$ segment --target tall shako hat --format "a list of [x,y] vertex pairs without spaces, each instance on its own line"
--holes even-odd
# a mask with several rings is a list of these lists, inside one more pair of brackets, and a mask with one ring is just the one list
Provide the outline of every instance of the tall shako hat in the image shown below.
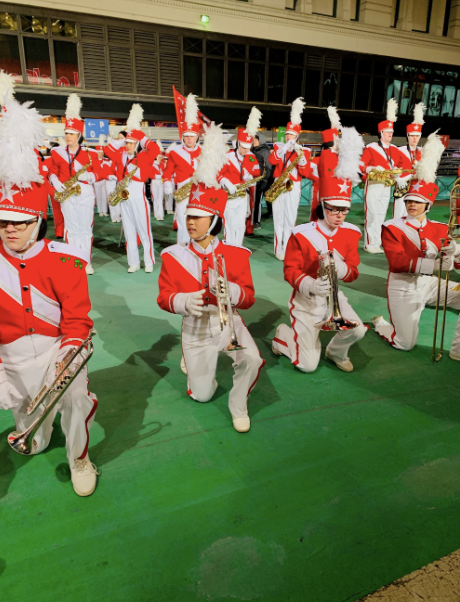
[[16,221],[23,221],[35,217],[46,218],[46,214],[48,199],[48,186],[44,183],[39,168],[39,159],[35,149],[41,146],[45,137],[45,126],[40,115],[36,109],[31,107],[31,100],[21,105],[16,99],[10,99],[5,101],[0,122],[0,219]]
[[132,137],[132,133],[140,130],[143,118],[143,109],[141,105],[137,103],[134,103],[130,111],[128,118],[126,127],[127,131],[126,142],[132,142],[137,143],[140,141],[136,138]]
[[254,138],[258,131],[260,124],[262,113],[254,106],[251,110],[246,126],[246,128],[239,128],[238,133],[237,139],[240,145],[245,148],[251,148]]
[[82,107],[82,103],[80,97],[75,93],[73,93],[68,96],[65,115],[66,120],[65,125],[65,133],[74,133],[83,135],[84,126],[84,122],[81,118],[80,112]]
[[194,135],[199,136],[200,130],[199,108],[196,100],[197,96],[191,93],[186,97],[185,112],[185,120],[181,123],[182,131],[182,136],[187,135]]
[[331,206],[349,208],[351,204],[351,199],[352,187],[361,182],[360,171],[360,161],[362,153],[364,149],[364,143],[362,137],[354,127],[349,128],[343,127],[341,136],[338,140],[338,164],[333,177],[320,178],[319,188],[320,200],[322,204],[326,202]]
[[420,135],[421,137],[422,131],[422,127],[424,123],[424,111],[426,108],[422,101],[414,106],[413,117],[413,122],[406,126],[406,135]]
[[305,106],[305,102],[303,102],[303,98],[299,97],[292,103],[291,110],[290,120],[287,125],[285,134],[293,134],[299,136],[301,131],[302,115]]
[[15,83],[13,77],[9,74],[4,71],[5,70],[0,70],[0,108],[6,100],[11,100],[14,96],[14,89]]
[[[217,176],[222,169],[224,165],[228,163],[227,150],[227,141],[230,136],[219,127],[213,121],[209,127],[205,125],[205,134],[198,166],[193,177],[193,182],[185,215],[223,217],[227,200],[227,193],[222,189],[217,181]],[[210,227],[210,231],[215,223],[215,218]]]
[[434,132],[428,136],[427,141],[422,149],[422,156],[416,167],[416,178],[411,181],[410,187],[408,192],[404,197],[404,202],[412,200],[429,204],[428,211],[435,201],[439,190],[438,186],[435,184],[437,169],[445,148],[439,136]]
[[386,120],[382,121],[378,123],[378,132],[387,131],[394,132],[394,124],[397,120],[397,116],[398,104],[394,98],[392,98],[388,101],[387,105]]
[[331,124],[331,128],[327,129],[322,132],[322,140],[324,144],[330,142],[334,142],[334,138],[339,135],[342,127],[338,113],[336,107],[330,105],[327,109],[329,119]]

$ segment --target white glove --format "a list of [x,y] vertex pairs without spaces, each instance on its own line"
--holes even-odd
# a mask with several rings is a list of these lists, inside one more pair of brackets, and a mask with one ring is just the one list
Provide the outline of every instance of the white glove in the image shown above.
[[49,179],[51,184],[52,184],[56,192],[61,193],[65,190],[65,186],[64,185],[58,178],[55,174],[52,174]]
[[[337,277],[340,281],[344,279],[348,272],[348,266],[338,254],[338,253],[334,251],[334,261],[337,273]],[[325,252],[321,254],[324,265],[327,266],[329,265],[329,253]]]
[[187,298],[185,302],[185,309],[188,315],[196,316],[198,317],[202,316],[202,307],[204,303],[203,299],[203,295],[206,291],[206,289],[202,289],[202,290],[188,294]]
[[286,150],[286,143],[284,143],[280,142],[276,144],[276,153],[279,158],[283,158],[285,154]]
[[118,179],[116,175],[109,175],[107,179],[109,181],[117,181],[117,179]]
[[165,181],[164,184],[164,192],[166,195],[173,194],[174,190],[174,189],[173,185],[171,181]]
[[[61,371],[63,367],[62,363],[65,357],[69,352],[78,349],[78,345],[69,345],[60,348],[55,363],[49,366],[45,382],[47,386],[50,386],[55,380],[57,376]],[[70,376],[78,369],[87,353],[84,349],[82,353],[77,356],[70,365],[68,370],[62,375],[63,379],[66,375]]]
[[285,152],[291,152],[295,150],[296,150],[296,145],[297,147],[295,140],[289,140],[285,145]]
[[221,186],[225,187],[229,194],[231,195],[235,194],[237,189],[235,185],[226,178],[223,178],[220,182]]
[[[449,271],[453,269],[453,266],[454,260],[453,256],[447,256],[443,255],[442,258],[442,265],[441,267],[442,271]],[[441,261],[441,258],[439,258],[435,260],[434,271],[439,269]]]
[[411,176],[408,176],[402,177],[399,176],[395,178],[395,183],[398,189],[403,189],[408,183],[408,182],[411,178]]
[[307,160],[304,153],[302,155],[298,163],[298,166],[301,167],[305,166],[307,164]]
[[379,165],[380,166],[377,166],[371,167],[371,170],[376,171],[385,171],[385,168]]
[[313,295],[319,296],[324,298],[330,296],[331,288],[329,280],[327,277],[315,279],[307,275],[302,281],[299,290],[301,294],[308,298]]
[[90,172],[86,172],[81,174],[78,176],[78,181],[87,182],[89,183],[87,184],[94,184],[96,180],[94,173]]
[[296,143],[294,147],[296,152],[298,153],[296,154],[301,154],[303,151],[303,149],[301,145],[297,143]]
[[441,250],[444,256],[451,257],[452,257],[457,254],[457,247],[455,241],[451,240],[449,240],[446,245],[442,247]]
[[3,364],[0,363],[0,409],[6,410],[14,408],[19,406],[23,400],[23,398],[19,393],[15,387],[8,381],[6,373]]
[[113,140],[110,142],[110,146],[116,150],[121,149],[119,148],[125,147],[126,143],[125,138],[124,138],[120,140]]

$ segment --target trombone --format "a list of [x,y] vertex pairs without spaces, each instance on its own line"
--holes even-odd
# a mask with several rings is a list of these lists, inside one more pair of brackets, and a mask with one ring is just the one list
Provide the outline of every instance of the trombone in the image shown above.
[[[233,318],[233,311],[231,303],[229,287],[227,276],[225,260],[222,254],[216,257],[214,249],[214,240],[212,246],[212,251],[213,269],[215,281],[215,291],[214,288],[210,290],[216,295],[221,332],[228,323],[230,334],[230,339],[229,344],[226,349],[228,351],[236,351],[245,349],[238,341]],[[219,266],[222,272],[220,277]]]
[[[92,337],[96,335],[96,331],[92,328],[90,333],[77,349],[69,350],[64,357],[62,361],[58,364],[59,372],[52,384],[48,386],[45,384],[35,398],[32,400],[27,409],[27,416],[33,414],[40,405],[44,404],[49,396],[49,401],[42,412],[32,424],[24,432],[13,431],[8,436],[8,443],[13,450],[22,455],[31,455],[33,452],[34,436],[48,416],[58,403],[69,387],[92,356],[94,349],[92,341]],[[71,365],[80,354],[82,357],[82,362],[76,369],[72,370]],[[83,351],[87,345],[87,354],[85,358],[83,355]]]
[[[435,317],[432,356],[433,361],[437,363],[441,360],[443,355],[445,328],[446,323],[448,292],[449,292],[449,282],[450,276],[447,270],[444,280],[445,284],[444,296],[441,310],[442,265],[442,258],[443,254],[441,250],[440,255],[440,264],[438,272],[437,294],[436,301]],[[447,237],[441,240],[441,248],[446,241],[456,241],[460,240],[460,203],[459,199],[460,195],[460,178],[457,178],[450,193],[450,212],[448,226]],[[442,320],[439,350],[437,350],[437,340],[439,317],[441,311],[443,315]],[[451,289],[454,291],[460,291],[460,284]]]

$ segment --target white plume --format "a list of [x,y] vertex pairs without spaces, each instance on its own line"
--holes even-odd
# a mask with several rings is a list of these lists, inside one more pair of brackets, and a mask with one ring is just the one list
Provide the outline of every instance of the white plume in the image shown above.
[[303,102],[303,98],[299,96],[292,104],[291,111],[290,120],[293,125],[300,125],[302,121],[302,114],[305,106],[305,102]]
[[82,102],[79,96],[75,93],[71,93],[68,97],[67,102],[65,115],[66,119],[81,119],[80,113],[82,106]]
[[329,119],[331,124],[331,128],[336,128],[334,129],[340,130],[342,126],[341,127],[341,123],[339,115],[337,111],[336,107],[332,106],[328,106],[327,110]]
[[191,93],[190,92],[186,99],[185,114],[185,121],[188,128],[192,127],[193,125],[198,123],[198,114],[199,108],[196,100],[197,96]]
[[143,109],[141,105],[135,102],[132,106],[127,122],[127,131],[129,132],[133,130],[140,129],[143,118]]
[[162,144],[162,142],[159,138],[156,142],[159,148],[161,153],[163,154],[164,150],[164,148]]
[[246,126],[246,131],[252,138],[256,135],[260,126],[260,122],[262,117],[262,113],[254,106],[251,110]]
[[440,138],[437,134],[438,130],[428,136],[428,138],[422,149],[422,156],[416,167],[416,176],[418,180],[422,180],[427,183],[434,183],[436,179],[436,174],[438,166],[445,148]]
[[361,182],[360,169],[360,160],[365,146],[362,136],[358,133],[354,127],[342,127],[342,136],[337,139],[339,159],[337,167],[334,176],[341,179],[347,179],[351,181],[354,186]]
[[30,188],[32,182],[43,182],[39,169],[38,159],[35,149],[41,146],[46,134],[46,129],[41,116],[36,109],[31,107],[32,101],[28,101],[21,105],[16,99],[9,99],[5,103],[0,122],[0,183],[5,196],[14,185],[20,188]]
[[193,183],[202,183],[207,187],[221,188],[216,178],[223,166],[228,163],[228,159],[227,154],[228,150],[227,145],[229,134],[224,132],[221,127],[212,122],[210,126],[204,125],[205,134],[198,165],[193,178]]
[[101,146],[103,146],[105,143],[105,136],[104,134],[100,134],[99,137],[98,145]]
[[422,125],[425,123],[424,118],[424,111],[426,108],[422,101],[419,103],[415,104],[413,113],[414,119],[413,123]]
[[2,105],[6,99],[12,99],[14,96],[14,89],[15,83],[13,77],[9,74],[2,70],[0,70],[0,105]]
[[394,122],[396,122],[397,118],[398,105],[397,101],[393,98],[390,98],[387,104],[387,109],[386,116],[387,120]]

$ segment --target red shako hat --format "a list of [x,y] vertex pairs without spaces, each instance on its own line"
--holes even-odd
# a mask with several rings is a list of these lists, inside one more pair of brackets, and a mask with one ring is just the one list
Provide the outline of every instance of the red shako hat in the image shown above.
[[352,185],[349,179],[341,179],[334,177],[325,177],[320,179],[319,188],[320,201],[331,205],[337,207],[349,208],[351,204],[351,199]]
[[304,109],[305,105],[302,97],[298,97],[292,104],[291,111],[290,120],[287,125],[285,134],[293,134],[297,136],[301,134],[302,113]]
[[84,122],[81,118],[80,113],[82,107],[82,103],[80,97],[75,93],[71,93],[68,98],[67,101],[65,117],[66,118],[65,125],[65,133],[75,133],[83,135],[84,127]]
[[433,132],[428,138],[422,150],[422,156],[416,167],[416,178],[411,181],[410,187],[408,193],[403,197],[405,202],[411,200],[428,203],[430,208],[436,199],[439,189],[435,182],[436,181],[437,169],[445,148],[437,132]]
[[411,200],[428,203],[432,206],[436,199],[437,195],[439,191],[439,187],[433,182],[427,183],[422,180],[416,180],[411,180],[410,187],[408,193],[404,197],[404,202]]
[[185,106],[185,118],[181,125],[182,132],[182,136],[187,135],[194,135],[199,136],[200,134],[201,125],[199,115],[199,108],[196,100],[197,96],[191,93],[189,93],[186,99]]
[[260,126],[262,114],[256,107],[252,107],[251,111],[245,128],[238,129],[237,138],[238,143],[243,147],[248,149],[252,146],[254,138]]
[[208,188],[202,183],[192,184],[192,186],[186,213],[187,215],[202,216],[216,216],[223,217],[227,201],[228,196],[224,189],[211,187],[212,188]]
[[327,129],[322,132],[322,140],[324,144],[330,142],[334,142],[334,138],[338,136],[340,131],[342,127],[338,113],[336,107],[330,105],[327,109],[329,119],[331,124],[331,128]]
[[389,131],[394,132],[394,124],[397,120],[397,116],[398,104],[394,98],[392,98],[387,102],[387,107],[386,120],[382,121],[378,123],[378,133],[381,133],[383,131]]
[[424,118],[423,114],[426,107],[424,106],[423,102],[415,104],[413,114],[414,118],[412,123],[406,126],[406,135],[420,135],[421,137],[422,131],[422,127],[424,123]]

